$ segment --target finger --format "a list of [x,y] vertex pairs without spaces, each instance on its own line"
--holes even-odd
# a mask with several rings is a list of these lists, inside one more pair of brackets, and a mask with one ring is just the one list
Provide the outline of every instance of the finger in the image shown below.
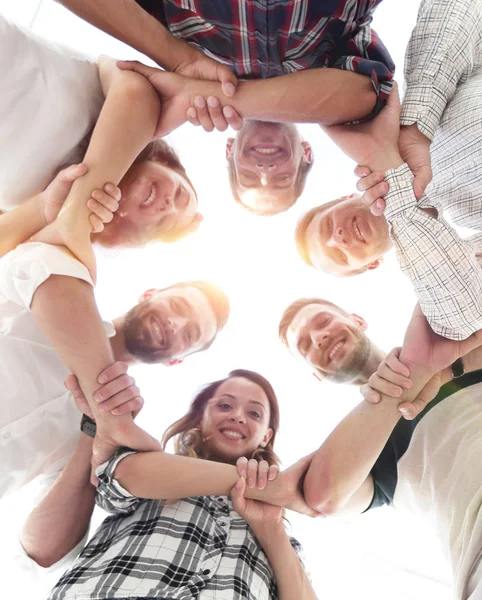
[[237,112],[230,106],[225,106],[223,109],[223,114],[227,121],[230,127],[234,130],[239,131],[243,127],[244,121]]
[[385,180],[368,189],[362,196],[362,204],[366,206],[371,206],[379,200],[383,200],[383,196],[389,191],[389,187]]
[[257,485],[258,489],[264,489],[266,485],[268,478],[269,465],[267,461],[263,460],[259,462],[258,467]]
[[122,361],[117,361],[111,365],[99,374],[98,383],[103,384],[107,383],[113,380],[122,375],[126,374],[128,370],[128,364]]
[[130,400],[120,404],[120,405],[112,410],[111,411],[113,415],[121,415],[125,414],[132,413],[134,419],[142,408],[144,404],[143,397],[137,396]]
[[360,178],[369,176],[372,172],[368,167],[357,165],[354,170],[354,173],[356,177]]
[[250,488],[254,488],[257,481],[258,463],[255,459],[251,459],[248,461],[247,474],[247,486]]
[[122,195],[120,188],[111,183],[107,183],[104,187],[104,191],[113,199],[118,202],[117,203],[117,207],[121,199]]
[[104,229],[104,224],[102,220],[97,216],[93,213],[92,212],[89,216],[89,220],[91,224],[91,233],[99,233],[103,231]]
[[128,70],[136,72],[148,78],[152,75],[159,73],[160,69],[149,67],[138,61],[117,61],[116,64],[117,67],[122,70]]
[[194,105],[197,111],[198,121],[199,119],[200,124],[206,132],[212,132],[214,129],[214,125],[210,117],[206,101],[202,96],[197,96],[194,101]]
[[237,87],[238,80],[236,76],[232,70],[228,67],[224,65],[220,65],[218,68],[218,78],[222,85],[222,90],[224,95],[231,97],[235,94]]
[[378,199],[371,205],[370,212],[375,216],[379,216],[383,215],[386,206],[386,202],[382,199]]
[[131,387],[134,387],[135,381],[132,377],[127,374],[123,374],[106,384],[105,384],[95,392],[93,397],[95,402],[100,403],[105,401],[124,390],[126,390]]
[[380,399],[380,394],[376,391],[368,384],[365,384],[360,387],[360,391],[364,399],[369,402],[373,404],[379,403]]
[[279,474],[280,470],[278,465],[272,465],[269,467],[268,476],[268,481],[272,481],[276,479]]
[[200,123],[197,115],[197,111],[195,107],[190,107],[187,112],[187,120],[192,124],[195,126],[200,126]]
[[123,390],[114,396],[104,401],[99,403],[99,409],[103,412],[110,412],[116,408],[129,401],[136,397],[140,396],[140,391],[137,386],[133,385],[127,389]]
[[100,194],[104,194],[105,198],[108,196],[103,193],[96,190],[92,193],[95,194],[95,198],[90,198],[87,203],[87,205],[92,212],[104,223],[107,223],[111,221],[113,217],[113,213],[108,209],[100,202],[96,198],[100,197]]
[[402,415],[406,420],[412,420],[426,407],[427,403],[422,399],[418,398],[411,402],[401,403],[398,407],[398,409]]
[[63,170],[58,173],[57,178],[60,182],[71,183],[80,177],[86,174],[88,170],[88,166],[83,163],[79,163],[81,164],[72,165]]
[[72,393],[78,391],[81,389],[76,376],[72,374],[70,374],[66,379],[64,383],[65,387]]
[[406,377],[410,383],[409,387],[411,387],[411,382],[409,378],[410,374],[410,370],[399,360],[399,358],[401,351],[401,347],[396,347],[387,355],[384,362],[386,362],[394,372]]
[[246,485],[246,482],[244,478],[239,478],[236,483],[232,488],[230,493],[234,509],[239,513],[242,510],[246,503],[246,501],[244,497]]
[[428,165],[422,167],[418,170],[415,178],[413,183],[413,187],[416,198],[419,200],[421,199],[426,188],[432,179],[432,168]]
[[236,465],[238,473],[239,476],[245,478],[247,477],[247,472],[248,460],[245,456],[241,457],[237,460]]
[[374,172],[366,176],[361,177],[356,184],[357,191],[364,192],[370,189],[379,183],[384,182],[384,177],[383,173],[378,172]]
[[393,84],[391,92],[388,98],[386,106],[398,112],[400,112],[401,107],[400,102],[399,92],[398,89],[398,85],[396,81],[394,81]]
[[396,398],[401,396],[403,392],[402,388],[399,386],[394,384],[391,380],[379,375],[377,370],[377,373],[373,374],[369,380],[369,386],[376,392],[390,396]]
[[[111,213],[115,212],[119,206],[119,201],[108,193],[101,190],[95,189],[92,194],[91,199],[93,199],[101,205],[106,210]],[[113,187],[115,189],[119,189],[114,186]]]
[[216,130],[223,132],[228,128],[228,124],[223,114],[221,105],[219,101],[216,97],[211,96],[207,98],[207,103],[209,115]]

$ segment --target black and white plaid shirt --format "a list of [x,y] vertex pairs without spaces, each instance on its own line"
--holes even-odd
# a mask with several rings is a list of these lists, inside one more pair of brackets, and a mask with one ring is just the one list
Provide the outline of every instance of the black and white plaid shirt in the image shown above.
[[[97,504],[114,515],[107,518],[71,568],[62,577],[50,594],[49,600],[91,600],[147,598],[186,600],[273,600],[278,597],[275,577],[267,558],[246,522],[234,511],[230,498],[208,496],[186,498],[164,507],[156,500],[145,500],[134,497],[115,480],[114,473],[117,464],[134,451],[122,450],[98,470],[99,480]],[[298,553],[301,549],[299,543],[292,539],[292,545]]]
[[[391,226],[391,234],[402,269],[412,281],[423,311],[434,331],[445,337],[461,341],[482,327],[482,272],[479,261],[482,248],[482,0],[423,0],[416,24],[407,49],[405,75],[407,88],[402,107],[401,125],[415,124],[433,142],[431,148],[433,180],[418,206],[412,191],[412,176],[406,165],[385,174],[390,187],[385,215]],[[435,219],[420,211],[420,207],[433,206],[458,225],[470,228],[475,235],[463,241],[443,218]]]

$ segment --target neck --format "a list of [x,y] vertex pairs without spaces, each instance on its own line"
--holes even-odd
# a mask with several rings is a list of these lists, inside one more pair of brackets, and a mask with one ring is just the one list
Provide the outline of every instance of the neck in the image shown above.
[[121,361],[125,362],[129,365],[134,365],[137,361],[128,351],[125,344],[124,325],[125,316],[121,316],[113,321],[115,331],[115,335],[109,339],[110,341],[114,356],[116,361]]
[[369,377],[377,370],[380,364],[384,359],[387,354],[371,342],[370,353],[364,367],[362,371],[357,378],[353,383],[355,385],[362,385],[368,382]]

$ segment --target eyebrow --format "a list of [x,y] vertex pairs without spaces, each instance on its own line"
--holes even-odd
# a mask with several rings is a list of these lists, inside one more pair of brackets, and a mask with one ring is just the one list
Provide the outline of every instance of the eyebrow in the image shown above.
[[[176,296],[170,299],[171,308],[177,312],[178,314],[183,313],[191,318],[193,317],[193,309],[191,305],[184,297],[180,296]],[[177,306],[171,306],[174,300],[181,305],[181,311],[179,311]]]
[[[266,408],[263,403],[260,402],[255,400],[250,399],[249,401],[248,399],[248,404],[256,404],[262,407],[264,411]],[[237,397],[232,394],[228,393],[224,393],[220,395],[222,396],[220,397],[226,396],[234,400],[237,400]]]

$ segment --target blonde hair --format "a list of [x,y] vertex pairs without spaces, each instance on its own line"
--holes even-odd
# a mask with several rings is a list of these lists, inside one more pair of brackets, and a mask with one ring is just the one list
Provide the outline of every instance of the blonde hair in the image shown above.
[[260,386],[267,396],[270,406],[270,420],[269,425],[274,433],[265,448],[257,448],[251,457],[259,461],[264,459],[271,465],[279,465],[280,461],[273,448],[277,432],[279,428],[279,408],[276,395],[270,383],[264,377],[257,373],[249,370],[238,369],[230,372],[226,378],[207,384],[194,398],[187,413],[168,428],[163,435],[162,442],[163,449],[165,449],[169,441],[174,437],[174,446],[176,454],[193,458],[210,459],[209,449],[199,427],[208,401],[212,398],[221,384],[233,377],[242,377]]

